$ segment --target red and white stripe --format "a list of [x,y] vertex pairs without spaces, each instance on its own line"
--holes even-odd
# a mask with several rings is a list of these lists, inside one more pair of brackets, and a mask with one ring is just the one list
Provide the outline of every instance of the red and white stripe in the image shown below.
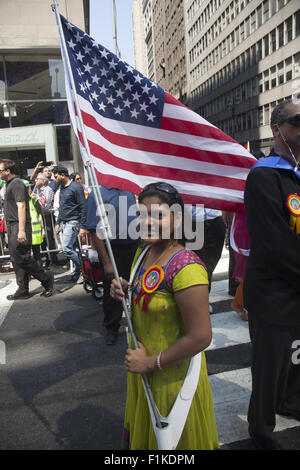
[[[78,95],[79,104],[91,155],[93,158],[99,182],[104,185],[118,187],[138,194],[146,184],[158,181],[165,181],[175,186],[186,203],[202,203],[207,207],[235,212],[244,211],[243,200],[244,186],[249,170],[256,160],[244,147],[237,143],[230,137],[166,93],[161,128],[156,128],[124,122],[104,117],[96,112],[88,101]],[[83,143],[78,116],[75,117],[79,139]]]

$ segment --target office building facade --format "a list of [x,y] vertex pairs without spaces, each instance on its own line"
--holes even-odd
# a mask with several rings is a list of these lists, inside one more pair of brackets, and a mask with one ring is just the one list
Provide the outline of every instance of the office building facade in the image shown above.
[[272,133],[269,125],[271,112],[281,100],[300,94],[300,9],[299,0],[186,0],[185,7],[188,89],[189,106],[205,118],[241,143],[250,142],[252,153],[268,153],[272,144]]
[[[9,157],[17,162],[23,174],[29,173],[39,160],[62,162],[70,168],[78,169],[82,166],[76,137],[71,128],[64,82],[64,74],[60,51],[59,38],[55,17],[49,0],[2,0],[0,4],[0,158]],[[81,29],[89,33],[89,0],[66,0],[59,5],[60,13]]]
[[155,64],[155,75],[157,82],[167,91],[182,102],[186,102],[187,98],[186,53],[185,38],[184,15],[184,0],[153,0],[153,28],[154,42]]
[[135,0],[133,10],[134,31],[138,31],[139,25],[139,20],[136,11],[137,6],[136,3],[141,3],[143,19],[144,31],[135,35],[135,54],[136,68],[141,71],[138,64],[141,64],[139,52],[141,48],[140,43],[144,42],[146,61],[145,75],[152,80],[159,84],[162,88],[170,93],[175,97],[185,103],[187,102],[187,73],[184,17],[184,0]]

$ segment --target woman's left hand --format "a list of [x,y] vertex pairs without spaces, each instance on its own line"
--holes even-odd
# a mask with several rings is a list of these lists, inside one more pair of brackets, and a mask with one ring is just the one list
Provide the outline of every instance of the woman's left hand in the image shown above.
[[152,357],[147,355],[146,349],[142,343],[138,342],[138,349],[133,350],[128,348],[125,356],[125,366],[127,371],[137,373],[142,373],[140,374],[147,373],[155,368],[151,366],[153,361],[151,361]]

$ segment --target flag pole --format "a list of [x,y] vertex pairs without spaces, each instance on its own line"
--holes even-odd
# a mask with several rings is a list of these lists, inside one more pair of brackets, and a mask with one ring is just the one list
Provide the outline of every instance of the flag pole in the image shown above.
[[115,55],[119,58],[121,57],[120,52],[118,46],[117,39],[117,35],[116,16],[116,11],[115,0],[111,0],[112,14],[113,33],[113,38],[115,51]]
[[[82,117],[81,110],[76,92],[76,88],[74,80],[67,50],[62,29],[61,20],[58,9],[57,0],[54,0],[54,4],[52,5],[52,9],[55,13],[60,39],[63,61],[66,66],[66,71],[72,88],[82,135],[85,150],[89,159],[84,163],[86,163],[90,180],[94,189],[94,193],[96,202],[96,206],[100,213],[100,219],[102,223],[102,237],[104,234],[104,240],[113,269],[115,278],[118,283],[122,288],[118,271],[115,261],[109,237],[110,229],[101,193],[97,179],[93,159],[91,155]],[[163,427],[151,390],[146,374],[141,374],[145,392],[153,412],[157,427],[162,428]],[[123,296],[122,303],[131,336],[134,349],[138,349],[138,344],[134,332],[127,306],[125,296]]]

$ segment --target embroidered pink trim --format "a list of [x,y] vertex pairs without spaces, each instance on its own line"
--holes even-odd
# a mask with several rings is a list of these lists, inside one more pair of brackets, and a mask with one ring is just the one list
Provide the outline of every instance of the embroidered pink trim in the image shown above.
[[182,268],[189,264],[197,263],[202,265],[206,269],[204,262],[200,259],[196,253],[190,250],[184,250],[174,255],[175,256],[171,260],[167,266],[165,273],[165,281],[166,287],[170,290],[172,290],[172,283],[174,278],[179,272]]

